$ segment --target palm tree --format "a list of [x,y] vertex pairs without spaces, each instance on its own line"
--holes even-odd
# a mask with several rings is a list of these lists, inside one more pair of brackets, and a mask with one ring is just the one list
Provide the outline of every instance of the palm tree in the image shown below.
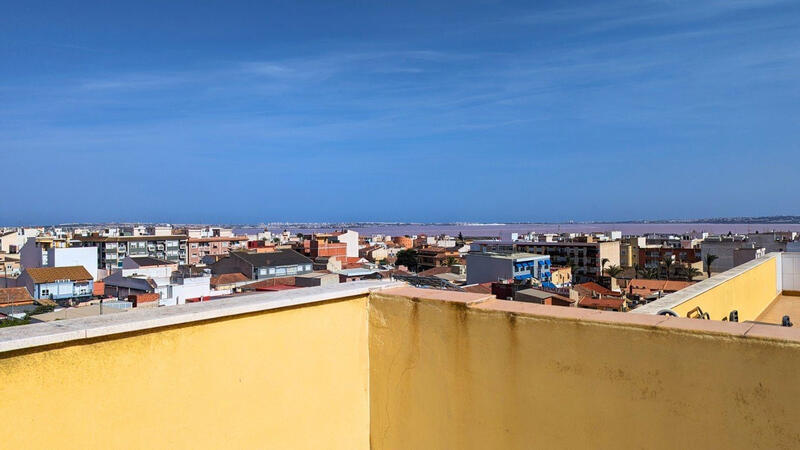
[[670,273],[672,268],[675,263],[673,259],[670,257],[666,257],[661,261],[664,266],[666,270],[666,279],[670,281]]
[[718,258],[718,256],[711,254],[707,254],[706,257],[706,268],[708,277],[710,278],[712,273],[711,269],[713,262],[715,262]]
[[643,272],[643,271],[642,267],[638,264],[634,264],[635,276],[638,278]]
[[660,270],[657,268],[645,268],[644,270],[644,274],[645,278],[650,279],[658,279],[660,275]]
[[621,273],[624,271],[620,266],[616,265],[610,265],[609,268],[605,270],[606,274],[610,277],[615,278]]
[[450,267],[455,265],[458,264],[458,260],[454,256],[450,256],[448,257],[447,257],[444,263],[444,265]]
[[687,267],[683,267],[681,271],[684,277],[686,277],[687,281],[694,281],[694,278],[703,274],[702,273],[701,271],[694,267],[689,266]]
[[567,266],[570,267],[571,273],[571,279],[575,279],[576,274],[578,267],[578,266],[572,258],[568,258],[567,261]]

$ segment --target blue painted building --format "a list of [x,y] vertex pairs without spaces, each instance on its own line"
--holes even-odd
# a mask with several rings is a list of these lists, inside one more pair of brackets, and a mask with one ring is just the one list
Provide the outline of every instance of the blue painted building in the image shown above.
[[506,280],[519,280],[534,279],[544,286],[552,285],[551,276],[551,263],[549,255],[540,255],[528,253],[496,253],[479,251],[466,254],[467,268],[467,284],[485,283]]
[[53,267],[31,268],[26,269],[20,277],[20,282],[24,284],[34,299],[44,299],[61,300],[74,299],[78,300],[91,298],[93,294],[94,282],[91,274],[82,266],[68,266],[66,267]]

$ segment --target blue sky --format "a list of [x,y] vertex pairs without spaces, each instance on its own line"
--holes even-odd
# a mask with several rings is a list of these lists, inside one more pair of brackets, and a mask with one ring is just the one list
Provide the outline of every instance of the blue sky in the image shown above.
[[0,199],[0,224],[89,221],[234,222],[356,220],[411,221],[527,221],[610,220],[781,214],[800,214],[798,159],[800,152],[800,3],[779,0],[645,1],[590,2],[180,2],[19,2],[5,5],[0,21],[0,157],[6,195]]

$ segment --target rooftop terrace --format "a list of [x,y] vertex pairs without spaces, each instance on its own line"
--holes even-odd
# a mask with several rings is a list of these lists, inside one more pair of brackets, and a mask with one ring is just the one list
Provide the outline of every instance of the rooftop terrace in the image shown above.
[[770,253],[764,257],[756,259],[714,276],[634,310],[633,313],[648,314],[656,314],[670,311],[682,317],[689,315],[693,316],[701,312],[713,320],[731,320],[734,310],[739,322],[763,322],[781,325],[783,316],[787,315],[800,321],[800,253]]
[[0,329],[0,413],[7,431],[2,443],[9,448],[152,448],[504,448],[797,448],[800,444],[800,386],[786,375],[800,372],[800,329],[753,323],[736,323],[646,314],[620,313],[503,301],[486,294],[419,289],[392,282],[363,281],[87,318]]

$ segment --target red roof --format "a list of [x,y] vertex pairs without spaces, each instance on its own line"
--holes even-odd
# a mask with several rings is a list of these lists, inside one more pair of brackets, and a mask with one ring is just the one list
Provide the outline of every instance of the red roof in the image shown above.
[[579,300],[579,305],[584,307],[593,308],[604,308],[621,309],[624,303],[624,299],[620,298],[593,298],[589,296],[585,296]]
[[435,267],[418,273],[418,276],[425,276],[423,277],[433,276],[445,273],[449,273],[452,272],[452,268],[447,266],[442,266],[438,267]]
[[607,296],[621,297],[623,295],[621,293],[613,291],[605,287],[594,282],[588,282],[577,285],[573,288],[579,291],[584,291],[588,293],[595,293],[600,295]]
[[464,286],[463,290],[467,292],[487,294],[492,294],[492,282],[486,282],[488,283],[475,284],[477,285]]
[[628,285],[632,290],[644,290],[657,291],[674,292],[685,288],[694,284],[693,282],[669,280],[645,279],[641,279],[635,278],[630,281]]
[[269,288],[277,285],[292,286],[295,284],[295,277],[281,277],[277,278],[272,278],[261,280],[241,286],[245,289],[260,290],[265,288]]
[[233,273],[222,274],[217,276],[212,277],[210,282],[211,286],[214,286],[230,284],[247,281],[250,279],[243,274],[238,272]]
[[13,306],[33,304],[34,300],[28,291],[26,287],[13,287],[11,288],[4,288],[0,289],[0,306]]

